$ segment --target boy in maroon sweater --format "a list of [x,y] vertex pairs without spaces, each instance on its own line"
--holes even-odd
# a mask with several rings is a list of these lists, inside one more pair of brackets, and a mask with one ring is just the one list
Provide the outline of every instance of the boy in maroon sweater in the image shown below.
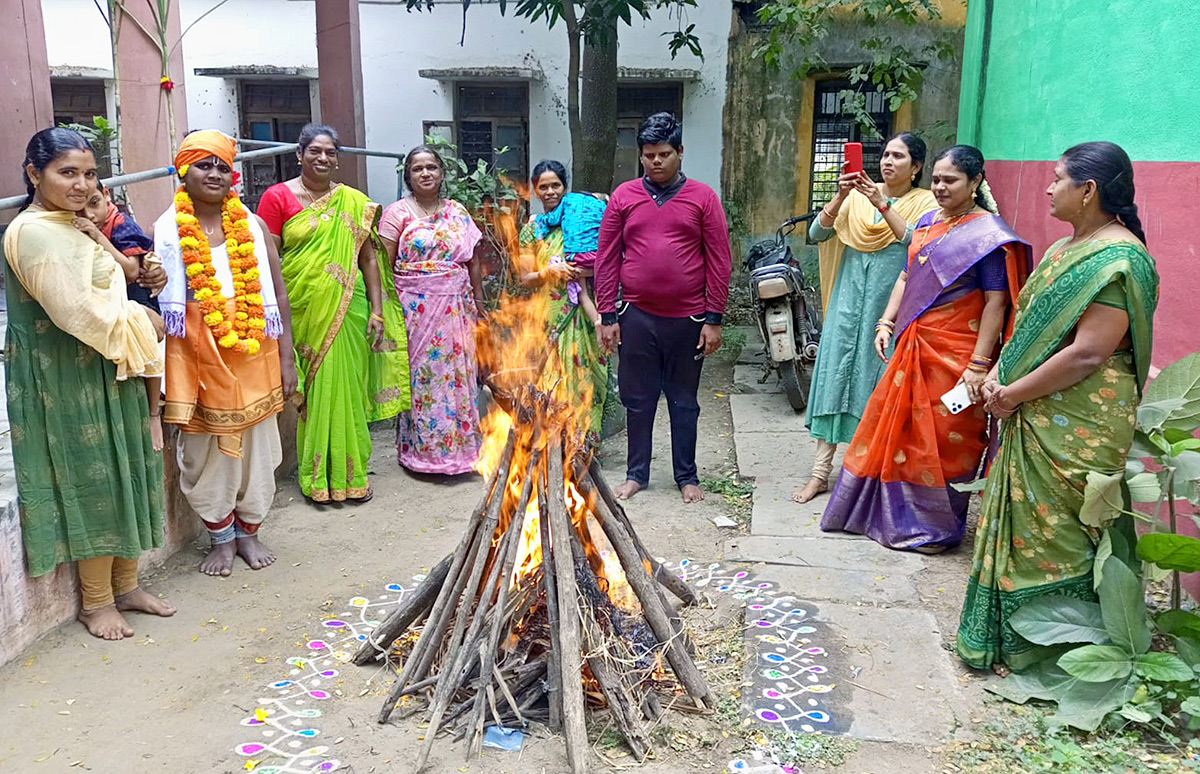
[[[618,185],[602,219],[595,273],[596,303],[601,316],[600,341],[606,352],[619,347],[618,389],[627,413],[628,443],[627,480],[617,488],[616,495],[625,500],[648,485],[654,420],[659,396],[666,393],[670,418],[674,477],[685,503],[703,499],[695,461],[699,407],[697,396],[703,359],[720,347],[722,318],[727,299],[732,262],[726,218],[718,195],[708,185],[686,178],[680,170],[683,150],[681,125],[668,112],[651,115],[639,128],[638,140],[645,177]],[[624,298],[618,306],[618,289]]]

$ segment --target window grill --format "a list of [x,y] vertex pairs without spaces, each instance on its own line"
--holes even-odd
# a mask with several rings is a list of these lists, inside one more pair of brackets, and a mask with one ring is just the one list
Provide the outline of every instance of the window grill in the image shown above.
[[846,142],[862,142],[864,170],[874,179],[878,179],[878,169],[885,138],[892,134],[893,118],[883,94],[875,90],[864,92],[867,110],[875,122],[879,137],[867,137],[854,119],[841,113],[839,92],[853,87],[847,80],[823,80],[817,82],[814,101],[812,165],[810,179],[810,209],[817,209],[830,201],[837,192],[837,180],[843,160],[843,147]]
[[[312,120],[309,80],[272,80],[263,82],[239,81],[239,102],[242,136],[257,140],[295,143],[303,126]],[[300,166],[295,154],[287,153],[243,162],[242,200],[252,209],[256,209],[261,196],[270,186],[300,175]]]
[[678,118],[682,118],[684,85],[680,82],[654,84],[617,84],[617,141],[614,172],[614,185],[639,177],[642,173],[636,137],[638,128],[644,119],[658,112],[670,112]]
[[[465,83],[458,85],[455,104],[456,134],[459,156],[472,168],[481,160],[500,168],[512,179],[523,180],[528,176],[528,84],[485,84]],[[495,153],[502,148],[509,149],[503,153]]]

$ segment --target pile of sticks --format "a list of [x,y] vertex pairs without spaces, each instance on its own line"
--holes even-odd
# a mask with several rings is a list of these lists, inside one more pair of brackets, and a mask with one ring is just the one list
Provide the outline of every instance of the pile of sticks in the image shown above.
[[[716,703],[692,656],[692,647],[664,589],[685,605],[697,601],[690,589],[649,555],[589,454],[564,454],[565,430],[556,423],[548,400],[519,395],[516,419],[498,463],[456,549],[441,561],[407,600],[374,630],[353,658],[357,665],[373,664],[396,652],[403,654],[402,666],[377,719],[385,724],[397,707],[428,708],[429,724],[415,771],[424,770],[435,738],[444,730],[468,739],[467,759],[480,751],[485,725],[524,726],[535,720],[564,735],[572,774],[587,771],[586,699],[608,706],[633,755],[641,762],[649,751],[649,725],[663,710],[655,688],[670,686],[672,704],[689,701],[677,693],[680,685],[692,701],[691,711],[711,711]],[[608,583],[587,522],[595,518],[615,552],[641,608],[640,612],[616,609],[606,594]],[[536,493],[543,563],[513,585],[511,581],[531,499]],[[566,506],[567,472],[587,503],[586,512],[572,517]],[[662,667],[664,658],[675,678],[668,681]]]

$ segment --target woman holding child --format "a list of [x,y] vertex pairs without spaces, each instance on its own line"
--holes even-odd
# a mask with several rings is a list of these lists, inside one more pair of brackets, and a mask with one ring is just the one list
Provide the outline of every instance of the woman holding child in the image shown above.
[[586,431],[592,440],[599,440],[610,377],[609,365],[599,345],[595,327],[600,318],[588,288],[588,279],[592,274],[599,226],[605,207],[604,202],[590,194],[567,192],[567,171],[559,161],[543,160],[534,167],[531,182],[545,212],[530,219],[520,232],[520,280],[526,287],[540,289],[547,307],[546,324],[548,338],[556,344],[557,356],[547,363],[553,373],[562,377],[560,388],[572,406],[589,406]]
[[144,378],[164,373],[158,342],[163,336],[163,320],[156,311],[128,299],[125,284],[141,276],[137,263],[112,247],[91,222],[77,216],[98,187],[94,151],[82,136],[66,128],[40,130],[27,145],[24,169],[28,203],[4,234],[8,323],[5,349],[8,405],[25,552],[30,576],[44,576],[66,561],[77,563],[83,605],[77,617],[95,637],[116,641],[135,633],[122,613],[134,611],[169,617],[176,609],[138,586],[138,558],[145,550],[162,545],[163,530],[162,460],[153,447]]

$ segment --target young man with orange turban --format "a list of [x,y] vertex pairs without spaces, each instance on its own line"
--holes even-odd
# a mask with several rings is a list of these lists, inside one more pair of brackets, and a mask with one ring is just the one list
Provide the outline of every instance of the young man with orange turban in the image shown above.
[[259,541],[257,534],[275,494],[274,471],[283,458],[276,416],[297,386],[288,303],[275,246],[258,217],[249,213],[231,187],[236,146],[233,138],[214,130],[189,133],[174,159],[181,182],[172,206],[155,223],[155,248],[168,275],[168,284],[158,298],[167,330],[167,365],[164,421],[181,426],[178,454],[181,491],[208,528],[213,548],[199,567],[205,575],[231,575],[235,554],[256,570],[273,563],[276,556]]

